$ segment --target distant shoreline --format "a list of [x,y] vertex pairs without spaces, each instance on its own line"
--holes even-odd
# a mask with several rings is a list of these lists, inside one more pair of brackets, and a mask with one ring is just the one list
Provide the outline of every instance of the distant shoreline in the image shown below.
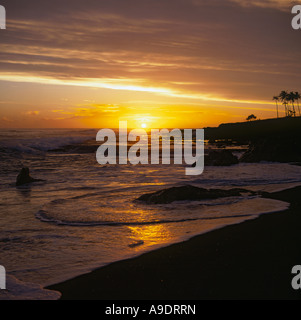
[[195,237],[187,241],[159,249],[142,255],[138,257],[113,263],[92,272],[58,284],[46,288],[63,293],[61,299],[126,300],[171,299],[193,299],[197,300],[210,299],[301,299],[301,293],[292,289],[291,284],[291,270],[294,265],[301,264],[301,253],[300,249],[301,237],[300,231],[301,225],[301,186],[266,195],[266,197],[285,201],[290,203],[290,209],[281,212],[262,215],[253,220],[249,220],[239,224],[227,226]]
[[205,137],[210,142],[242,144],[249,145],[249,147],[245,154],[239,159],[242,162],[248,162],[250,163],[263,161],[289,163],[301,163],[301,117],[286,117],[282,118],[251,121],[247,122],[222,124],[218,127],[214,128],[205,128]]
[[205,127],[205,139],[233,139],[238,141],[242,143],[262,138],[268,138],[277,136],[284,137],[292,136],[293,137],[298,136],[300,139],[301,129],[301,117],[282,117],[284,118],[279,118],[259,120],[241,122],[233,123],[223,123],[216,127]]

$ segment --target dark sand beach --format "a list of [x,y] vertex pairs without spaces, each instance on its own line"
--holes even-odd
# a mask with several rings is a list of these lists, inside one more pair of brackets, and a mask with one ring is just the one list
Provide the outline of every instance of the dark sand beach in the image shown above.
[[291,207],[286,211],[263,215],[256,219],[247,221],[240,224],[228,226],[193,238],[188,241],[147,253],[135,258],[114,263],[89,273],[49,287],[62,293],[62,299],[137,300],[155,300],[192,299],[196,300],[217,299],[301,299],[301,291],[292,289],[291,282],[293,276],[291,272],[293,265],[301,265],[301,253],[300,249],[301,237],[301,187],[297,187],[265,196],[289,202]]
[[[301,1],[269,0],[187,0],[165,1],[160,0],[14,1],[0,1],[0,231],[0,300],[96,300],[98,312],[83,308],[85,314],[119,316],[115,311],[100,313],[101,304],[144,304],[167,305],[167,301],[203,302],[222,300],[301,300],[301,40]],[[250,308],[237,313],[242,317],[249,314]],[[202,309],[197,318],[208,316]],[[210,307],[210,315],[220,310]],[[162,311],[156,314],[180,314]],[[219,308],[225,318],[226,308]]]

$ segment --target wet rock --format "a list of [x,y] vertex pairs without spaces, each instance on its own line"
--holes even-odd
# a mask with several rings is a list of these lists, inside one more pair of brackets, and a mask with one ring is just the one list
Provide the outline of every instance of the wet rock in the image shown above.
[[210,166],[228,166],[236,164],[239,162],[237,157],[233,155],[231,151],[229,150],[210,150],[208,155],[205,155],[204,159],[205,165]]
[[32,178],[29,173],[29,168],[25,168],[27,167],[24,168],[23,167],[17,177],[16,182],[16,186],[18,186],[34,182],[38,181],[42,181],[44,180],[36,179]]
[[240,159],[240,162],[244,162],[251,163],[263,161],[278,162],[297,162],[301,161],[301,146],[300,137],[295,136],[289,139],[279,138],[271,138],[259,139],[251,143],[248,150],[244,153]]
[[140,240],[136,241],[128,245],[130,248],[133,248],[144,244],[144,241],[143,240]]
[[142,201],[151,204],[165,204],[170,203],[176,201],[186,201],[184,200],[194,201],[206,199],[215,199],[223,197],[240,196],[244,193],[250,193],[250,191],[240,188],[236,188],[228,190],[216,189],[209,189],[201,188],[189,185],[184,185],[186,186],[173,187],[157,191],[157,192],[142,195],[135,201]]

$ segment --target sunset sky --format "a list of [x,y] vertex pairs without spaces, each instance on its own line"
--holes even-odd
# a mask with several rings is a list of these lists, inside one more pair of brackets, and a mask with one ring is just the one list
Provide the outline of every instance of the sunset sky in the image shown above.
[[301,91],[301,30],[293,30],[291,26],[291,7],[299,1],[279,0],[109,0],[51,0],[2,0],[0,4],[7,9],[7,30],[0,30],[0,128],[62,128],[71,127],[116,128],[120,120],[127,120],[130,127],[138,127],[144,124],[148,127],[183,128],[198,128],[217,125],[223,122],[243,121],[251,113],[262,119],[276,117],[276,109],[272,97],[282,90]]

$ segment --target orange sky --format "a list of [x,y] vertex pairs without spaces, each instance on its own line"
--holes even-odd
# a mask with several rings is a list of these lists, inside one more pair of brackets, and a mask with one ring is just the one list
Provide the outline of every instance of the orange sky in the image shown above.
[[[292,29],[290,23],[292,16],[290,12],[294,1],[199,0],[149,1],[140,0],[84,1],[75,0],[71,2],[36,0],[22,1],[10,0],[1,2],[7,9],[7,30],[0,30],[0,128],[69,127],[118,127],[119,120],[127,120],[129,127],[139,127],[145,123],[147,127],[192,128],[217,125],[222,122],[243,121],[251,113],[262,119],[276,116],[275,106],[271,98],[282,90],[301,91],[301,66],[300,62],[301,32]],[[279,115],[284,115],[282,108]]]

